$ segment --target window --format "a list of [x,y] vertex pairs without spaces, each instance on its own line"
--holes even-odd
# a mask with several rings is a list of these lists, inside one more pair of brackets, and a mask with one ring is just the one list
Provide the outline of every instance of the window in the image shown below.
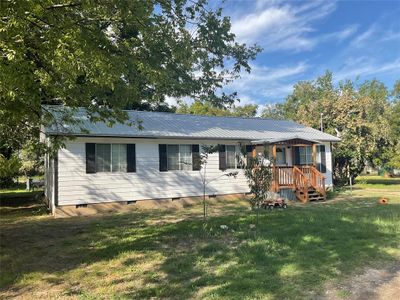
[[126,172],[127,170],[127,145],[125,144],[112,144],[111,167],[112,165],[111,171],[114,172]]
[[300,165],[309,165],[313,163],[312,152],[312,146],[308,146],[304,147],[299,147],[299,153]]
[[96,166],[96,172],[127,172],[127,144],[96,144],[96,154],[95,158]]
[[111,144],[96,144],[96,172],[110,172],[111,170],[111,164],[110,166],[111,158]]
[[320,172],[325,173],[326,173],[326,152],[325,145],[317,145],[316,159],[317,163],[317,168]]
[[277,147],[276,150],[276,163],[279,165],[286,165],[286,153],[285,148]]
[[235,145],[219,145],[219,169],[222,170],[239,168],[240,167],[238,163],[237,164],[237,159],[239,156],[243,160],[243,156],[241,152]]
[[192,145],[167,145],[167,169],[170,170],[192,170]]
[[227,145],[226,148],[226,168],[229,169],[234,169],[236,166],[236,155],[235,146],[233,145]]

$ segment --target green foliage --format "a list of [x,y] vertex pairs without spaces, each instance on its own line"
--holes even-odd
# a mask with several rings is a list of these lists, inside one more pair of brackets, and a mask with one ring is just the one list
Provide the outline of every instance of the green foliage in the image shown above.
[[[231,29],[230,19],[222,15],[221,9],[210,8],[207,1],[149,0],[136,1],[126,0],[104,1],[74,1],[55,4],[52,0],[34,1],[2,1],[0,15],[0,51],[2,58],[0,65],[0,139],[9,147],[21,146],[26,139],[38,140],[40,126],[55,122],[50,111],[41,108],[41,104],[62,104],[73,108],[85,107],[92,121],[102,120],[110,124],[126,121],[126,115],[122,110],[128,107],[148,107],[155,110],[162,105],[166,97],[190,97],[203,102],[207,100],[215,106],[231,104],[236,100],[236,93],[226,94],[219,91],[223,86],[239,76],[241,71],[250,71],[249,61],[255,58],[261,48],[237,43]],[[67,114],[63,119],[63,123],[72,122],[71,116]]]
[[259,208],[262,202],[267,199],[270,189],[272,181],[272,170],[270,164],[266,164],[264,158],[269,156],[265,146],[265,151],[264,155],[259,157],[248,159],[245,169],[244,173],[247,179],[252,197],[250,201],[253,207]]
[[30,177],[44,173],[43,151],[39,151],[32,143],[28,143],[21,149],[19,153],[19,157],[21,162],[20,173],[24,174],[26,177]]
[[333,83],[332,73],[327,73],[313,81],[298,82],[294,87],[293,93],[289,95],[284,103],[276,107],[275,115],[282,116],[288,119],[292,119],[305,125],[320,129],[320,118],[322,113],[324,131],[340,137],[342,141],[333,145],[334,165],[334,178],[337,184],[346,182],[349,172],[354,177],[361,173],[366,163],[382,166],[388,164],[393,154],[393,148],[400,139],[400,135],[395,132],[395,124],[399,122],[393,112],[397,106],[389,101],[389,93],[383,83],[376,80],[366,81],[358,86],[350,81],[345,81],[336,86]]
[[258,105],[254,104],[248,104],[246,105],[233,107],[232,112],[232,116],[243,117],[255,117],[257,113],[258,107]]
[[218,145],[211,145],[203,144],[201,147],[201,151],[199,157],[195,159],[194,164],[200,165],[200,169],[199,172],[201,180],[203,191],[203,222],[206,223],[208,215],[207,205],[206,198],[206,191],[208,184],[223,177],[232,177],[236,178],[238,173],[237,171],[225,173],[225,172],[221,175],[216,176],[211,178],[208,177],[207,168],[209,156],[210,154],[218,152]]
[[0,154],[0,187],[7,187],[12,185],[13,183],[13,179],[18,176],[20,167],[21,167],[21,163],[18,157],[16,156],[12,156],[8,159],[4,156]]
[[271,119],[281,120],[285,118],[285,115],[281,104],[278,103],[278,104],[267,105],[263,110],[261,114],[261,116],[262,118]]
[[176,111],[178,113],[199,115],[218,116],[224,116],[247,117],[255,117],[257,113],[258,105],[248,104],[249,105],[240,106],[222,107],[213,105],[210,101],[203,102],[199,101],[195,101],[189,105],[184,102],[179,102],[178,107]]

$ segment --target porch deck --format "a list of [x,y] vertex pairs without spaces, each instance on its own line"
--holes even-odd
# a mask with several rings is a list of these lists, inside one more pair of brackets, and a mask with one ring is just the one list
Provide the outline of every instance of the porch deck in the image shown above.
[[271,190],[278,193],[282,189],[291,189],[294,191],[296,196],[300,201],[305,202],[311,200],[326,200],[325,176],[313,166],[273,166],[273,180]]

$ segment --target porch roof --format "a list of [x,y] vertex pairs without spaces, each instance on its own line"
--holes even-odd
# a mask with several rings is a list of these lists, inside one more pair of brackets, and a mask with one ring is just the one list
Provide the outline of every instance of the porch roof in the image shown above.
[[308,144],[315,144],[319,143],[319,141],[311,139],[298,135],[295,135],[291,136],[278,138],[268,139],[264,139],[251,141],[252,144],[278,144],[287,142],[290,143],[297,142],[297,144],[305,142]]

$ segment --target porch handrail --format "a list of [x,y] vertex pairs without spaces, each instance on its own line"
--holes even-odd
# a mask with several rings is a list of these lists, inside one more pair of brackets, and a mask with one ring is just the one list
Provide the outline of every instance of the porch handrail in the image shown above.
[[319,171],[313,166],[310,168],[311,174],[311,185],[320,193],[325,197],[326,195],[325,181],[326,177]]
[[303,202],[307,201],[308,197],[308,188],[310,184],[309,180],[305,174],[296,166],[293,166],[294,183],[296,191],[297,192],[298,191],[303,193],[303,195],[302,196],[299,192],[297,195]]

